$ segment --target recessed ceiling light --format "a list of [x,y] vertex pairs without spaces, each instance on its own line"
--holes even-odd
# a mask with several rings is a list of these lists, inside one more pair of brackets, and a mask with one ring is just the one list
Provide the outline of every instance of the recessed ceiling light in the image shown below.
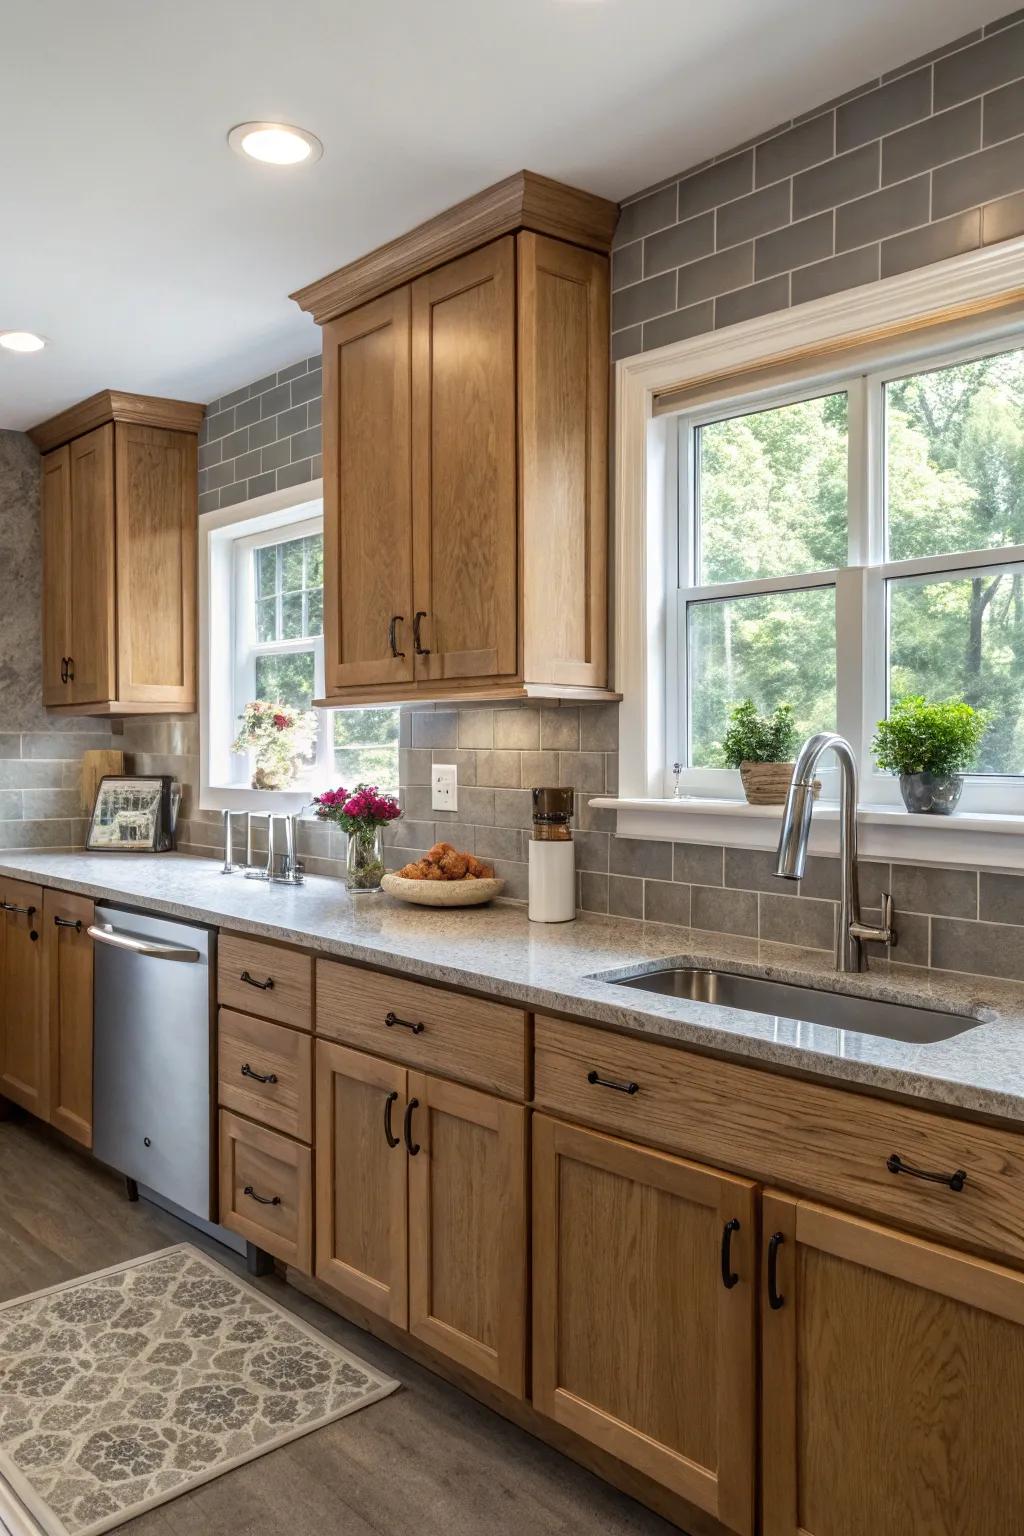
[[228,134],[229,145],[239,153],[264,163],[287,166],[313,162],[323,155],[323,146],[317,137],[306,130],[281,123],[265,122],[249,122],[235,126]]
[[0,332],[0,345],[10,351],[22,353],[29,353],[38,351],[44,348],[46,344],[45,339],[37,334],[25,331],[12,330]]

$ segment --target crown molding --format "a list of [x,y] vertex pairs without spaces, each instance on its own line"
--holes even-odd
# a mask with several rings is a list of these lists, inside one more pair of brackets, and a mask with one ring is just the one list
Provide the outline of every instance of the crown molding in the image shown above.
[[320,325],[494,239],[522,228],[607,254],[618,218],[618,204],[525,170],[519,172],[469,198],[379,248],[291,294],[291,298]]
[[198,434],[205,412],[205,405],[113,390],[103,390],[59,414],[30,429],[27,434],[41,453],[46,453],[111,421]]

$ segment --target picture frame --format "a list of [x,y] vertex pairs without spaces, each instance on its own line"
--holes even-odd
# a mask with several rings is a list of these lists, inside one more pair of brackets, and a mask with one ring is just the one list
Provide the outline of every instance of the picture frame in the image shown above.
[[174,847],[174,831],[181,789],[170,775],[104,775],[98,784],[86,845],[87,852],[131,852],[150,853],[168,851]]

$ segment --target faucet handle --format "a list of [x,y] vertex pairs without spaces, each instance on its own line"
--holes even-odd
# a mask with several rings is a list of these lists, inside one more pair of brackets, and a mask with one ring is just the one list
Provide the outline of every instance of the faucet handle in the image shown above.
[[877,927],[865,924],[858,919],[849,924],[849,934],[861,942],[868,942],[885,944],[891,947],[896,944],[897,938],[894,926],[894,905],[892,896],[887,891],[882,898],[882,923]]

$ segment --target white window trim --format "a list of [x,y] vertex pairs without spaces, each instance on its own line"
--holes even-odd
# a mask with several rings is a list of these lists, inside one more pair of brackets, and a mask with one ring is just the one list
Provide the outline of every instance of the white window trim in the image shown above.
[[[1024,331],[1024,317],[1018,309],[1010,319],[998,306],[1020,300],[1024,284],[1024,237],[617,362],[615,427],[616,683],[621,692],[619,796],[597,798],[592,804],[616,809],[621,834],[770,847],[780,812],[763,813],[736,800],[669,800],[665,778],[669,741],[676,739],[667,673],[670,637],[676,638],[678,615],[669,599],[663,572],[678,569],[678,417],[654,415],[657,396],[729,377],[792,357],[802,396],[851,373],[888,372],[897,357],[905,365],[955,350],[957,338],[924,339],[916,350],[909,331],[962,319],[964,348]],[[954,818],[912,817],[892,802],[893,781],[884,785],[888,803],[873,809],[869,797],[882,792],[874,773],[862,785],[864,848],[871,855],[1020,868],[1024,815],[963,814]],[[881,600],[883,567],[855,576],[865,590],[845,595],[849,624],[869,623],[868,605]],[[837,829],[826,805],[819,812],[818,844],[837,845]],[[942,556],[912,564],[946,571],[986,557]],[[856,733],[862,737],[879,713],[863,689]],[[862,518],[868,488],[856,476],[851,488],[851,513]],[[844,368],[836,353],[856,345],[859,355]],[[866,362],[862,356],[867,338],[878,338]],[[778,376],[763,398],[780,394]]]
[[[211,655],[235,654],[236,601],[233,561],[238,527],[244,523],[253,539],[273,530],[276,542],[281,529],[309,522],[312,504],[323,500],[323,482],[319,479],[244,502],[230,508],[204,514],[199,519],[198,560],[200,750],[200,810],[272,811],[284,814],[299,814],[309,802],[309,791],[266,791],[216,782],[224,776],[215,770],[236,733],[234,715],[234,668],[211,667]],[[219,601],[211,611],[211,593],[231,593],[230,602]]]

